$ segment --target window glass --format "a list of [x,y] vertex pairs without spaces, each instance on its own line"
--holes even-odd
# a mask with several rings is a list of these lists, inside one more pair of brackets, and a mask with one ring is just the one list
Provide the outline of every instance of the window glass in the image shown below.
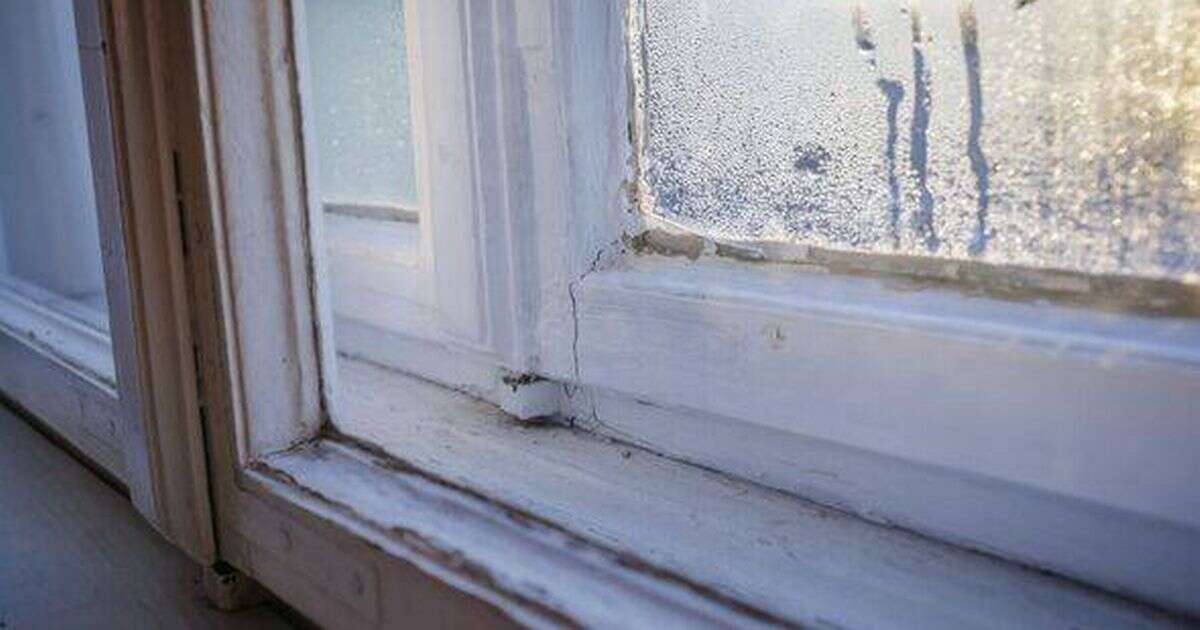
[[416,86],[410,75],[406,4],[401,0],[304,0],[299,69],[309,84],[301,108],[305,120],[307,153],[314,163],[308,181],[323,221],[320,246],[325,250],[328,274],[327,297],[333,313],[331,334],[340,366],[346,357],[363,358],[389,365],[398,364],[396,336],[428,330],[434,320],[430,243],[426,235],[431,228],[417,180],[417,139],[413,108]]
[[850,251],[946,257],[1085,272],[1196,280],[1200,262],[1200,4],[1192,0],[970,0],[941,1],[641,0],[644,61],[644,174],[648,187],[647,210],[710,237],[778,241]]
[[319,197],[328,210],[377,216],[412,219],[417,200],[413,132],[409,88],[404,9],[402,0],[307,0],[305,5],[308,42],[307,70],[311,79],[311,117],[315,127]]
[[0,120],[0,278],[9,289],[14,288],[101,327],[107,327],[107,312],[96,204],[78,46],[72,1],[6,0],[0,4]]

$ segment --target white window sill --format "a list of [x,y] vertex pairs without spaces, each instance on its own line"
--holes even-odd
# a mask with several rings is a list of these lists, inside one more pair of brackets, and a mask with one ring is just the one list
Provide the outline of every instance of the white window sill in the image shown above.
[[[842,514],[776,491],[683,464],[637,448],[564,427],[521,425],[491,406],[416,379],[365,364],[343,361],[339,381],[347,405],[339,430],[372,441],[381,451],[336,435],[268,457],[256,464],[245,485],[287,498],[321,518],[356,532],[385,552],[405,556],[439,578],[487,598],[525,622],[573,620],[587,626],[792,623],[857,627],[1083,627],[1172,626],[1177,620],[1144,607],[1062,579]],[[377,584],[337,595],[348,605],[379,590]],[[308,575],[318,585],[325,575]],[[376,604],[359,602],[364,611]]]
[[41,352],[69,366],[115,396],[116,380],[112,346],[108,332],[107,314],[87,305],[61,297],[34,285],[11,277],[0,277],[0,328]]
[[16,404],[46,422],[86,457],[114,478],[125,482],[126,472],[118,428],[122,412],[118,396],[113,352],[105,318],[94,311],[29,284],[10,278],[0,278],[0,389]]

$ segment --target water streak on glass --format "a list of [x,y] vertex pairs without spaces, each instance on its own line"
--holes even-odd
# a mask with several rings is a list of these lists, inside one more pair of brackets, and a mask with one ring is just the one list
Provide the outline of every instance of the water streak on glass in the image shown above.
[[1200,273],[1200,4],[1194,0],[956,0],[952,1],[852,0],[640,0],[644,93],[643,174],[648,185],[648,210],[712,238],[769,240],[853,251],[967,259],[1051,269],[1197,281]]

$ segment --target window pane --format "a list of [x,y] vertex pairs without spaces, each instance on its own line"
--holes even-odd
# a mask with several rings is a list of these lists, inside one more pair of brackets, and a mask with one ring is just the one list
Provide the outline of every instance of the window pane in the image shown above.
[[8,288],[16,288],[43,302],[52,302],[67,314],[77,315],[101,327],[107,327],[107,312],[95,196],[73,5],[69,0],[6,0],[0,4],[0,130],[0,278]]
[[1076,271],[1182,279],[1200,272],[1200,7],[1195,0],[957,0],[952,2],[740,0],[644,0],[645,165],[650,211],[712,237],[772,240],[855,251],[963,258]]
[[329,298],[334,318],[332,334],[339,356],[367,356],[382,363],[392,347],[387,336],[426,330],[432,318],[432,280],[429,245],[422,231],[430,228],[424,217],[428,207],[417,186],[417,143],[413,114],[414,83],[410,80],[406,4],[401,0],[304,0],[301,27],[306,37],[300,49],[299,69],[309,86],[301,112],[306,118],[308,153],[316,163],[307,183],[315,189],[313,199],[323,210],[322,246],[327,253]]
[[402,0],[308,0],[305,4],[308,40],[308,70],[312,87],[312,121],[315,125],[320,201],[337,207],[375,208],[375,215],[387,208],[414,208],[417,203],[413,137],[407,64],[404,9]]

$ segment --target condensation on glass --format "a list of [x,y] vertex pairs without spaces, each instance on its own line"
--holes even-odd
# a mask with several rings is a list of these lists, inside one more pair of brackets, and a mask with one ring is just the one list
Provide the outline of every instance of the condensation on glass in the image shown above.
[[35,300],[102,328],[107,328],[107,310],[95,192],[73,3],[68,1],[6,0],[0,4],[0,283]]
[[408,22],[416,12],[403,0],[306,0],[296,5],[299,78],[303,80],[301,111],[304,121],[309,199],[321,217],[318,247],[322,250],[323,301],[329,306],[328,332],[336,348],[339,367],[348,355],[387,363],[392,344],[378,341],[398,331],[410,332],[426,325],[432,319],[431,227],[418,178],[419,132],[414,105],[420,75],[410,63],[417,46]]
[[641,47],[643,204],[646,210],[711,238],[777,241],[846,251],[944,257],[1078,272],[1195,281],[1200,270],[1200,3],[1193,0],[859,0],[632,0],[640,22],[633,41]]
[[414,143],[405,34],[405,14],[403,0],[305,0],[307,47],[306,69],[311,84],[310,116],[315,133],[317,184],[320,201],[330,210],[414,219],[417,195]]

